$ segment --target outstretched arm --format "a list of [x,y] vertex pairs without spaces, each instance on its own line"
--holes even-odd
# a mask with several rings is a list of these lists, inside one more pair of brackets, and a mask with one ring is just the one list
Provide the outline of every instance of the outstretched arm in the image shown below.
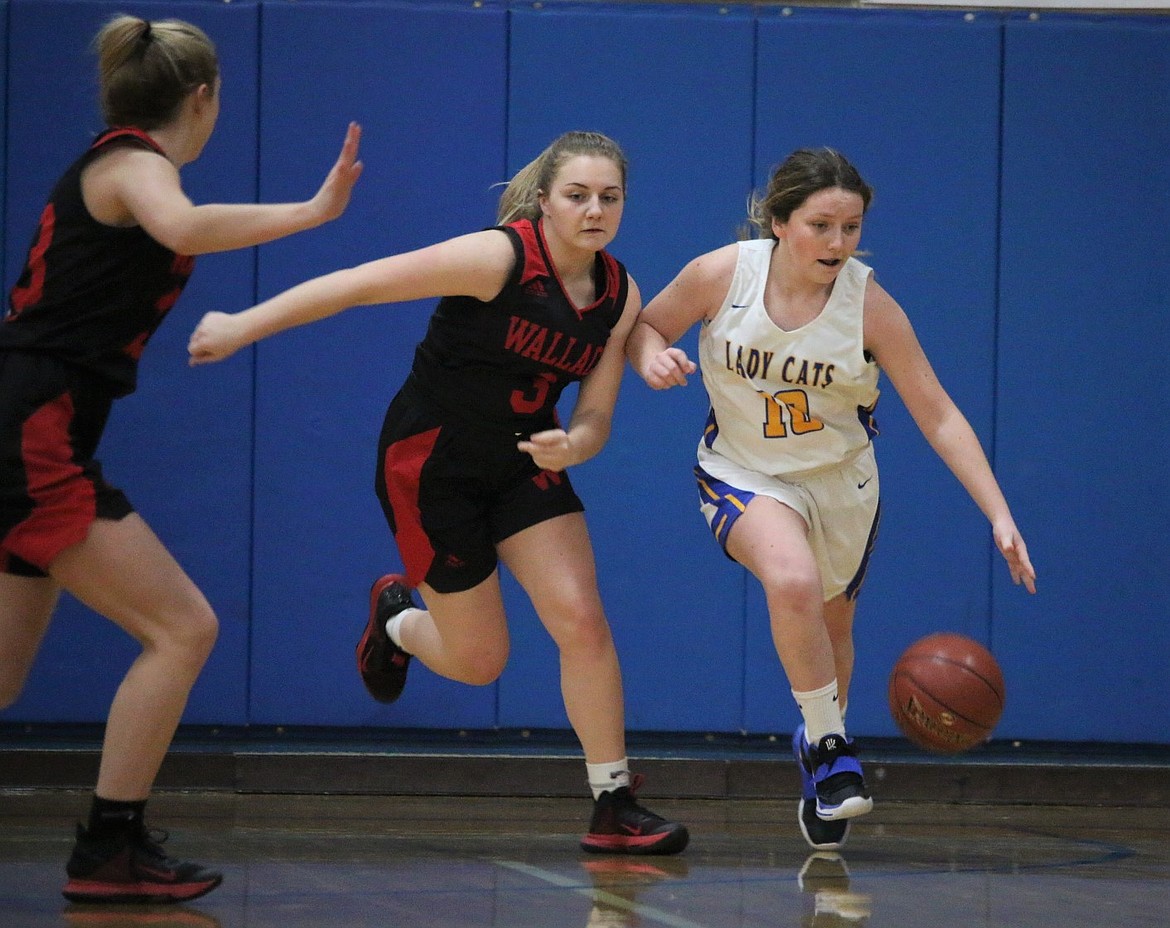
[[927,441],[960,482],[991,523],[995,543],[1006,561],[1013,580],[1035,594],[1036,573],[1030,561],[1026,546],[977,436],[968,421],[939,382],[903,310],[872,278],[867,287],[865,314],[865,340],[867,348],[890,379]]
[[468,295],[487,301],[497,296],[516,257],[507,236],[498,230],[488,230],[455,238],[418,250],[384,258],[308,280],[260,304],[236,314],[207,312],[189,339],[190,365],[220,361],[243,347],[275,333],[331,316],[352,306],[397,302],[452,295]]
[[178,168],[165,158],[152,151],[128,147],[118,148],[100,158],[87,170],[84,182],[87,206],[104,220],[119,225],[139,224],[151,237],[179,255],[197,255],[254,246],[318,226],[340,216],[348,205],[352,190],[362,172],[362,163],[357,159],[361,130],[357,123],[349,125],[340,154],[316,194],[308,201],[276,204],[193,204],[181,187]]

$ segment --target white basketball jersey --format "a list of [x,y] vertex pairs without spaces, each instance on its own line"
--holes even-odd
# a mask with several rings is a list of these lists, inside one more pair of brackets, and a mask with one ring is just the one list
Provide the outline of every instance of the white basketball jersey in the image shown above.
[[828,302],[815,319],[793,331],[784,331],[771,320],[764,307],[764,291],[775,240],[765,239],[741,242],[735,271],[728,294],[714,319],[703,322],[699,337],[700,368],[712,408],[699,448],[699,463],[716,477],[720,455],[756,472],[793,479],[838,465],[859,453],[876,433],[871,415],[879,394],[877,363],[865,357],[863,337],[863,297],[871,268],[850,257],[836,279]]

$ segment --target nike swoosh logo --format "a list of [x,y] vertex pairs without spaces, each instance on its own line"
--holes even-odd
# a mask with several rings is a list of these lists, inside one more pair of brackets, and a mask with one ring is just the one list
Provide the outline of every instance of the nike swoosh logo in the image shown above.
[[624,824],[620,826],[631,835],[636,836],[640,836],[642,833],[642,826],[635,827]]
[[746,308],[751,304],[735,304],[731,304],[731,308],[735,309],[738,308]]
[[873,479],[871,475],[871,477],[862,482],[857,484],[857,489],[862,489]]

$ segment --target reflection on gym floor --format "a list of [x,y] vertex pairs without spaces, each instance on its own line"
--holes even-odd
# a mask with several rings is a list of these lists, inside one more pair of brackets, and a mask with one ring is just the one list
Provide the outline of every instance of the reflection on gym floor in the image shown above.
[[1170,906],[1170,809],[886,802],[855,824],[847,846],[839,853],[811,852],[799,835],[792,802],[727,800],[657,800],[654,808],[691,826],[691,847],[677,857],[616,857],[585,854],[577,846],[589,804],[570,799],[295,796],[242,795],[230,793],[162,793],[152,801],[152,817],[171,832],[174,852],[222,868],[226,881],[216,892],[185,906],[130,907],[69,905],[60,895],[74,814],[85,802],[84,794],[68,791],[11,790],[0,794],[0,909],[4,928],[399,928],[655,928],[858,928],[865,925],[982,928],[1165,926]]

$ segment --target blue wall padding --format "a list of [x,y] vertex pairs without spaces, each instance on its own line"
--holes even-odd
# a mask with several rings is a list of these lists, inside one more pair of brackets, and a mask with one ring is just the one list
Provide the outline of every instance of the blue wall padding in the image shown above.
[[1006,491],[1018,502],[1041,571],[1042,596],[1027,601],[994,576],[994,641],[1011,686],[1007,723],[1017,732],[1057,739],[1170,741],[1170,698],[1165,683],[1170,664],[1170,541],[1170,508],[1164,488],[1170,469],[1170,440],[1162,423],[1170,398],[1165,359],[1170,355],[1170,289],[1165,281],[1170,239],[1160,218],[1170,200],[1170,22],[1018,19],[1006,26],[1000,347],[997,444]]
[[[246,367],[192,371],[186,364],[186,342],[195,321],[207,310],[248,304],[254,291],[252,254],[242,252],[201,258],[186,292],[144,355],[140,392],[116,405],[100,453],[108,479],[123,489],[216,608],[222,626],[217,646],[193,692],[184,720],[194,723],[242,724],[247,721],[251,520],[252,374]],[[184,171],[186,187],[195,201],[253,201],[256,196],[255,151],[258,8],[253,4],[40,2],[17,0],[9,4],[9,105],[6,279],[11,283],[20,269],[35,222],[54,181],[102,126],[97,107],[96,59],[87,52],[90,39],[103,22],[118,11],[155,18],[173,16],[197,21],[216,42],[226,80],[219,129],[200,159]],[[138,649],[126,635],[65,596],[22,699],[9,715],[36,720],[93,721],[103,719],[113,693]]]
[[[647,300],[667,283],[689,255],[731,240],[750,185],[751,100],[742,91],[752,83],[752,26],[746,16],[720,16],[710,10],[648,14],[553,8],[513,12],[510,53],[509,172],[517,170],[562,131],[595,128],[620,141],[630,162],[629,198],[613,251],[624,262]],[[707,403],[697,376],[687,390],[653,393],[628,370],[609,445],[598,457],[573,472],[573,481],[586,506],[604,604],[612,625],[626,683],[628,725],[638,729],[737,729],[742,711],[738,683],[743,635],[740,572],[723,560],[698,512],[691,467]],[[500,725],[565,725],[555,650],[529,607],[516,615],[512,665],[500,684]],[[731,685],[706,686],[703,700],[685,699],[693,667]],[[548,55],[568,34],[588,55]]]
[[[491,727],[495,722],[495,688],[475,689],[437,678],[416,662],[407,694],[390,709],[370,701],[354,668],[354,647],[365,623],[371,581],[401,565],[373,490],[377,441],[385,408],[404,379],[432,308],[431,302],[358,308],[315,326],[281,335],[257,347],[255,602],[251,719],[263,723]],[[265,5],[261,134],[261,196],[266,199],[300,198],[315,189],[336,156],[347,120],[362,122],[364,172],[350,210],[336,225],[275,244],[260,252],[261,298],[313,275],[424,245],[493,224],[497,184],[505,175],[506,20],[500,9],[321,4]]]
[[[514,579],[503,575],[513,657],[499,684],[475,689],[441,679],[416,663],[403,699],[387,708],[368,699],[353,666],[371,581],[401,564],[373,492],[376,438],[386,405],[405,377],[434,302],[367,307],[271,339],[214,368],[187,369],[185,341],[203,311],[241,309],[308,277],[492,225],[500,184],[566,129],[599,129],[620,141],[631,161],[629,200],[614,251],[650,299],[692,258],[735,239],[749,193],[793,147],[829,145],[845,152],[877,190],[861,243],[880,283],[904,306],[937,373],[990,453],[1041,575],[1035,599],[1011,586],[986,520],[918,432],[887,377],[878,410],[884,524],[856,620],[858,663],[848,708],[851,733],[894,735],[885,702],[889,667],[911,641],[936,629],[963,631],[993,646],[1008,681],[1000,738],[1170,742],[1168,595],[1170,445],[1158,425],[1170,391],[1162,371],[1170,340],[1165,205],[1170,198],[1170,18],[876,10],[709,4],[333,2],[133,3],[8,0],[3,238],[6,288],[15,280],[47,189],[99,125],[90,37],[116,11],[191,18],[213,35],[225,65],[222,122],[201,160],[183,170],[193,200],[304,200],[319,187],[351,119],[363,123],[365,172],[348,213],[331,225],[249,251],[202,258],[186,296],[145,357],[141,392],[117,407],[101,458],[219,611],[224,631],[184,718],[188,723],[460,728],[566,727],[555,648]],[[698,512],[691,468],[707,405],[702,383],[655,393],[628,371],[607,449],[571,475],[586,504],[602,593],[623,664],[629,729],[786,733],[798,719],[773,647],[760,585],[721,553]],[[99,721],[135,649],[125,636],[72,601],[63,603],[25,694],[3,721]],[[694,355],[695,331],[680,343]]]

